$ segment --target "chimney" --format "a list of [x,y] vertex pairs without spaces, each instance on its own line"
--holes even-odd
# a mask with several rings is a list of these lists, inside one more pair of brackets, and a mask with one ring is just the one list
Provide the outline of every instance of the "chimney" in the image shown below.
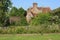
[[33,7],[37,7],[37,3],[33,3]]

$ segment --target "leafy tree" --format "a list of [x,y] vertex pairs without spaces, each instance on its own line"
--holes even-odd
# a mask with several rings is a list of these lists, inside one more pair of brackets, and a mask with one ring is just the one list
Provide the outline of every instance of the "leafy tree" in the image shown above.
[[10,12],[10,16],[17,16],[24,17],[26,14],[26,12],[22,7],[18,9],[16,7],[12,7],[11,11]]
[[26,9],[25,11],[22,7],[20,8],[19,9],[19,14],[21,18],[20,25],[25,26],[23,25],[28,25],[26,19],[26,13],[27,15]]
[[34,25],[34,26],[36,25],[47,24],[45,25],[49,24],[49,20],[51,16],[49,13],[43,14],[45,13],[40,13],[38,16],[33,19],[32,20],[31,24],[29,25]]
[[22,26],[27,25],[27,24],[25,16],[26,18],[26,12],[22,7],[18,9],[16,7],[12,7],[11,11],[10,12],[10,16],[13,16],[11,17],[16,16],[20,17],[20,21],[18,22],[19,21],[15,22],[14,23],[14,24],[20,26],[18,25]]
[[18,9],[16,7],[12,7],[11,11],[10,12],[10,16],[18,16]]
[[4,26],[5,25],[6,25],[7,13],[10,6],[11,8],[11,1],[9,0],[0,0],[0,24]]
[[55,15],[60,16],[60,7],[58,8],[57,8],[51,11],[53,12],[51,12],[55,17]]
[[51,21],[52,23],[59,24],[60,22],[60,7],[58,8],[57,8],[53,10],[52,9],[51,15],[52,13]]
[[27,13],[26,10],[25,11],[22,7],[20,8],[19,9],[19,14],[17,14],[21,17],[25,17]]

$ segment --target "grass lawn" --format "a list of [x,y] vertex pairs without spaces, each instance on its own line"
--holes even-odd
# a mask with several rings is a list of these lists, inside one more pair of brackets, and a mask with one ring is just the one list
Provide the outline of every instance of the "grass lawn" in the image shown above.
[[0,34],[0,40],[60,40],[60,34],[46,34],[42,35],[38,34]]

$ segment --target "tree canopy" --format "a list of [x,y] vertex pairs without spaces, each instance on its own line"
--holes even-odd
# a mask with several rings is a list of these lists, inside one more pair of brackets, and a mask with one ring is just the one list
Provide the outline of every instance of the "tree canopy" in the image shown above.
[[51,16],[49,13],[43,14],[45,13],[40,13],[38,16],[33,19],[32,20],[31,25],[36,25],[47,24],[49,23],[49,20]]
[[6,21],[6,16],[8,15],[6,15],[8,12],[9,8],[10,8],[12,3],[11,2],[10,0],[0,0],[0,23],[1,25],[5,25]]

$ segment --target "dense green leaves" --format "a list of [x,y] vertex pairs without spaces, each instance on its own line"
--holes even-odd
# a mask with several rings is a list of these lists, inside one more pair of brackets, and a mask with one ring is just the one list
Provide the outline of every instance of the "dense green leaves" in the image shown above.
[[26,11],[26,9],[25,11],[22,7],[18,9],[19,13],[18,15],[21,17],[23,17],[27,14]]
[[19,17],[20,20],[16,22],[14,22],[14,25],[17,26],[23,26],[27,25],[26,18],[25,19],[26,15],[26,11],[22,8],[17,9],[16,7],[12,7],[11,11],[10,12],[10,17],[15,17],[13,16],[18,17]]
[[18,9],[16,7],[12,7],[11,11],[10,12],[10,16],[18,16]]
[[26,13],[26,11],[22,8],[17,9],[16,7],[12,7],[11,11],[10,12],[10,16],[17,16],[24,17]]
[[6,22],[7,15],[6,15],[8,12],[8,10],[11,5],[11,1],[9,0],[0,0],[0,23],[4,26]]
[[51,21],[52,23],[59,24],[60,22],[60,7],[55,9],[50,13],[52,14]]
[[33,19],[32,20],[31,25],[36,25],[47,24],[49,23],[49,20],[51,16],[49,13],[43,14],[45,13],[40,13],[38,16]]

